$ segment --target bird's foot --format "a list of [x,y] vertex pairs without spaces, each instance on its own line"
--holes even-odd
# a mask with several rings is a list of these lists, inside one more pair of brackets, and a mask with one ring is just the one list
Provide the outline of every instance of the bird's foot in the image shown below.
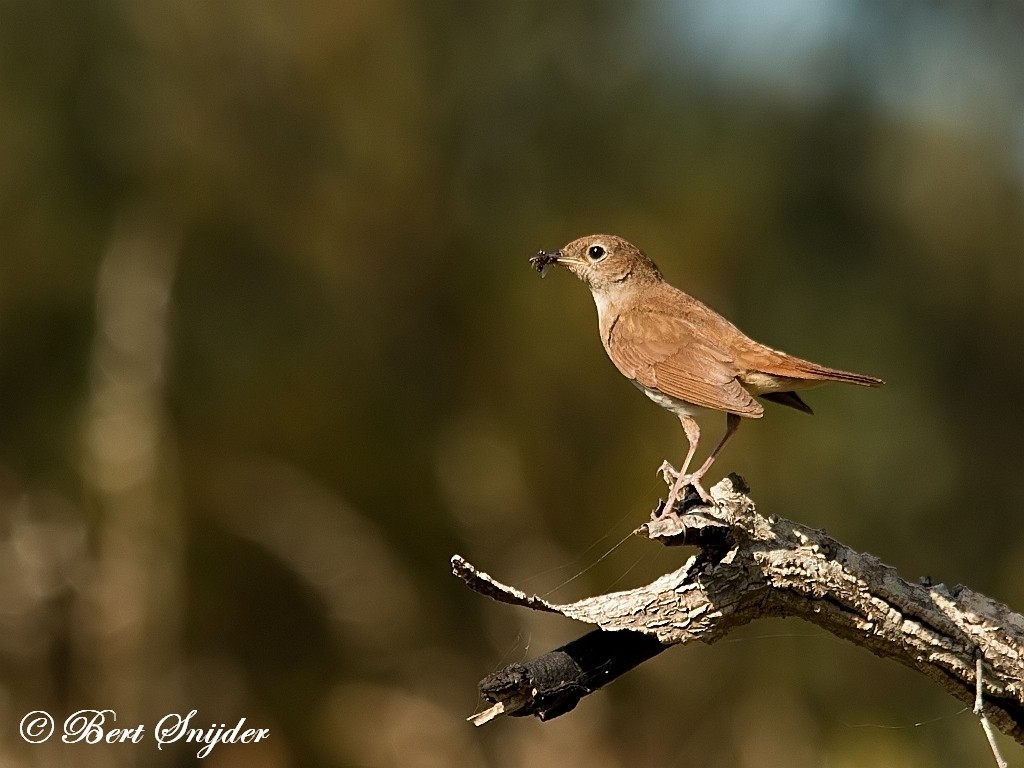
[[687,487],[694,489],[701,500],[708,504],[713,504],[715,503],[713,499],[700,482],[700,478],[695,476],[690,476],[690,479],[686,482]]
[[661,465],[657,471],[657,473],[661,475],[665,483],[671,487],[677,480],[679,473],[666,459]]
[[[694,474],[679,474],[666,460],[659,470],[670,487],[669,495],[659,514],[679,514],[691,507],[706,504],[714,504],[713,500],[700,482],[702,476]],[[680,509],[676,511],[676,505],[681,502]]]

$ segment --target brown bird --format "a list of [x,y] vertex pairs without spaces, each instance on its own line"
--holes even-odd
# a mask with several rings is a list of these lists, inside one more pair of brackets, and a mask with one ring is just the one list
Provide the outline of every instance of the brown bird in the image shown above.
[[[654,262],[643,252],[619,236],[593,235],[572,241],[557,252],[540,252],[529,260],[543,276],[548,265],[554,263],[566,267],[589,287],[596,303],[602,344],[615,367],[649,397],[679,417],[690,447],[672,485],[664,510],[672,511],[684,488],[691,485],[704,501],[712,501],[700,482],[717,456],[736,431],[742,418],[761,418],[764,408],[757,398],[782,404],[810,414],[812,410],[795,392],[831,381],[875,387],[885,383],[877,378],[827,367],[786,354],[755,341],[709,307],[666,282]],[[703,408],[727,412],[726,434],[698,470],[687,474],[701,434],[694,418]],[[666,461],[661,468],[670,478],[674,471]]]

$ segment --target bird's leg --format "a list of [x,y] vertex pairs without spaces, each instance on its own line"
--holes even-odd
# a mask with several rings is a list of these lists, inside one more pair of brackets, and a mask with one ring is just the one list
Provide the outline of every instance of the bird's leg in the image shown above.
[[[690,445],[687,456],[671,487],[664,510],[672,510],[676,502],[682,497],[681,492],[688,485],[693,487],[704,502],[712,502],[711,498],[700,482],[713,463],[717,456],[736,432],[740,423],[740,416],[728,412],[726,431],[721,440],[699,469],[688,475],[686,471],[695,451],[700,432],[697,424],[690,416],[681,416],[680,419]],[[667,479],[669,475],[666,469],[671,470],[666,461],[661,468]]]
[[689,449],[679,472],[666,460],[661,464],[658,471],[662,476],[665,482],[671,486],[677,480],[680,475],[684,475],[694,455],[699,437],[699,426],[691,419],[689,419],[689,426],[683,416],[679,418],[686,432],[689,445]]
[[733,436],[737,430],[741,420],[740,416],[732,413],[728,413],[726,431],[721,440],[699,469],[688,477],[688,483],[694,486],[703,499],[707,501],[711,499],[701,485],[700,481],[713,463],[717,456]]
[[[690,416],[684,414],[679,417],[689,444],[687,455],[671,486],[664,508],[665,512],[673,512],[677,501],[682,497],[681,492],[691,481],[690,476],[686,474],[687,470],[696,450],[700,434],[700,428],[696,421]],[[699,484],[695,484],[694,487],[705,501],[710,501],[710,498]],[[667,462],[662,465],[661,470],[667,481],[668,475],[667,469],[671,469]]]

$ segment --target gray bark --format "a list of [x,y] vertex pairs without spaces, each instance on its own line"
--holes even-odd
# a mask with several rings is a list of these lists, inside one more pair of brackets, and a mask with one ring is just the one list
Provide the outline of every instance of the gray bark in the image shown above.
[[[701,549],[680,568],[645,586],[558,605],[497,582],[457,555],[452,560],[453,572],[475,591],[502,602],[555,613],[598,627],[603,633],[592,633],[536,660],[504,669],[481,682],[481,693],[495,706],[471,719],[479,725],[502,713],[551,717],[567,712],[581,698],[662,649],[637,640],[637,635],[668,645],[717,641],[737,627],[763,617],[799,616],[884,658],[891,658],[928,676],[965,704],[974,705],[976,693],[976,658],[982,658],[983,712],[995,727],[1024,745],[1024,618],[1006,606],[960,585],[950,588],[942,584],[912,583],[872,555],[859,553],[820,531],[782,518],[758,514],[742,480],[733,474],[711,489],[717,506],[693,508],[680,514],[655,517],[636,532],[666,545],[691,544]],[[613,640],[604,633],[621,633],[621,640]],[[566,653],[582,643],[583,653]],[[556,680],[556,690],[544,687],[549,680]],[[600,641],[597,655],[587,648]],[[553,663],[563,676],[551,673]]]

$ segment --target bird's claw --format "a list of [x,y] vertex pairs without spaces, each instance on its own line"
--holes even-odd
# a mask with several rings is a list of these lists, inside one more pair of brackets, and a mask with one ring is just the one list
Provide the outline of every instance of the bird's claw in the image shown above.
[[[693,506],[699,506],[703,504],[714,505],[714,500],[701,484],[699,476],[687,475],[680,476],[666,461],[661,469],[670,488],[669,496],[661,508],[661,514],[669,513],[678,514]],[[677,513],[676,504],[680,504],[681,508]],[[673,473],[672,475],[667,474],[666,468]]]
[[714,501],[710,495],[699,481],[699,479],[691,479],[693,478],[687,480],[685,487],[691,488],[696,491],[696,492],[702,501],[708,504],[714,504]]

